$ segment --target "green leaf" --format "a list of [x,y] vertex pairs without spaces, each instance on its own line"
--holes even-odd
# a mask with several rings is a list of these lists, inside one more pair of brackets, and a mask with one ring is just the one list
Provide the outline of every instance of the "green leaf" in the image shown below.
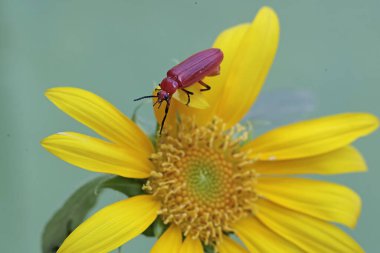
[[138,195],[144,194],[142,187],[145,182],[145,180],[137,179],[125,178],[117,176],[103,182],[102,187],[105,188],[109,188],[117,191],[126,195],[130,197]]
[[215,253],[214,247],[209,245],[205,245],[204,248],[204,252],[207,253]]
[[153,231],[155,237],[158,238],[160,237],[165,230],[167,226],[165,225],[161,219],[161,218],[158,217],[153,224],[154,224]]
[[96,204],[100,193],[106,188],[112,189],[120,192],[130,197],[136,195],[143,194],[142,187],[144,180],[130,179],[121,177],[107,176],[102,176],[92,180],[81,187],[71,195],[71,196],[49,221],[45,227],[42,237],[42,247],[43,253],[52,253],[57,251],[59,247],[68,235],[79,225],[83,222],[89,212]]
[[167,227],[163,222],[160,217],[157,217],[155,221],[143,232],[144,235],[148,237],[156,237],[156,238],[160,237],[163,232],[164,232]]

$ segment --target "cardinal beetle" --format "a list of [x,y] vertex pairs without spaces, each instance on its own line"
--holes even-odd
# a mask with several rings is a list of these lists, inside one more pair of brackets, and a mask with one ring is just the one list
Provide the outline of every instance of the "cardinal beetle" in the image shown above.
[[169,109],[172,95],[179,89],[180,89],[186,93],[188,98],[186,106],[190,104],[190,96],[194,93],[186,89],[188,87],[196,83],[201,84],[204,88],[199,91],[206,91],[212,88],[201,80],[207,76],[215,76],[220,74],[220,65],[223,59],[223,53],[220,49],[214,48],[210,48],[196,53],[172,68],[167,73],[167,77],[164,78],[159,85],[157,95],[145,96],[133,100],[136,101],[147,98],[157,98],[157,101],[153,105],[159,104],[159,108],[164,101],[166,101],[165,114],[161,123],[160,134],[161,134]]

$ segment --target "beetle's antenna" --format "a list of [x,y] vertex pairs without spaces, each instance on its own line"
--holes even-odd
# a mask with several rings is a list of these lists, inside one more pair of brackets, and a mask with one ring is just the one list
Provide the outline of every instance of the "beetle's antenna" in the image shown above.
[[144,96],[136,99],[134,99],[134,101],[138,101],[142,99],[150,98],[159,97],[156,95],[152,95],[148,96]]

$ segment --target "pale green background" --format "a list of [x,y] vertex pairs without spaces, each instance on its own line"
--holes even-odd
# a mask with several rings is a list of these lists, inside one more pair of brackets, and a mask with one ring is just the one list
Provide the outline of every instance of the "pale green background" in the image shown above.
[[[89,133],[91,132],[56,109],[43,95],[44,90],[52,86],[69,85],[88,89],[108,99],[129,116],[135,105],[131,99],[150,92],[153,81],[159,81],[175,59],[182,59],[192,53],[210,46],[218,33],[227,27],[251,20],[260,6],[269,5],[277,11],[281,21],[281,38],[278,54],[263,92],[283,88],[311,89],[318,99],[318,105],[311,117],[349,111],[367,111],[380,115],[379,101],[380,67],[380,30],[379,1],[293,1],[227,1],[215,1],[195,0],[190,1],[94,0],[2,0],[0,6],[0,62],[0,161],[1,165],[0,180],[0,252],[40,252],[40,235],[44,224],[75,188],[95,175],[64,163],[43,150],[38,143],[42,138],[55,132],[69,130]],[[379,145],[380,135],[377,133],[356,143],[366,157],[370,170],[369,174],[349,175],[329,178],[350,186],[361,195],[364,203],[361,217],[356,230],[348,232],[369,252],[378,252],[380,200],[379,193],[380,165]],[[126,253],[148,252],[154,240],[138,238],[123,248]],[[120,198],[116,193],[109,193],[100,206]],[[147,118],[153,117],[148,103],[142,111]]]

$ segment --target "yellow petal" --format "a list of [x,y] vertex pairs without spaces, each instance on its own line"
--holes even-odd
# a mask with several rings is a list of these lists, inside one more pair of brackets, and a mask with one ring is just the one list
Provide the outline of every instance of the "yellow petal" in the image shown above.
[[134,150],[112,144],[99,139],[87,136],[82,134],[70,132],[57,133],[46,138],[41,142],[42,146],[55,155],[65,161],[81,168],[96,172],[112,174],[130,178],[146,178],[150,176],[150,173],[153,166],[146,156]]
[[300,159],[276,161],[260,161],[256,162],[251,166],[260,174],[266,175],[277,174],[334,174],[358,172],[362,172],[367,170],[366,164],[360,153],[353,147],[349,146],[324,154]]
[[192,239],[192,238],[188,236],[185,240],[183,244],[182,243],[181,251],[180,249],[179,253],[204,253],[202,245],[199,239]]
[[[194,117],[198,125],[202,125],[209,122],[215,114],[216,107],[220,100],[222,92],[225,87],[225,83],[231,69],[231,64],[240,45],[242,39],[251,24],[242,24],[223,31],[217,38],[212,47],[221,49],[224,55],[224,58],[221,64],[221,71],[220,75],[211,77],[206,77],[203,81],[211,86],[211,90],[202,92],[203,98],[207,103],[208,107],[201,110],[196,109],[189,106],[185,106],[183,102],[181,103],[174,99],[172,100],[170,109],[167,117],[167,121],[165,124],[171,125],[175,123],[176,115],[177,113],[183,117]],[[164,108],[159,109],[155,107],[155,114],[157,120],[160,124],[163,117]],[[199,87],[199,84],[194,86]],[[194,96],[191,97],[192,101]]]
[[[164,123],[169,125],[174,124],[177,113],[183,117],[194,116],[197,124],[202,125],[207,123],[216,115],[225,120],[230,127],[240,120],[249,109],[257,96],[265,79],[275,55],[278,43],[279,31],[279,26],[277,17],[273,10],[267,7],[263,7],[258,13],[252,24],[242,24],[226,30],[218,36],[213,46],[215,48],[220,48],[224,54],[224,58],[221,64],[221,73],[219,76],[207,77],[203,81],[211,86],[211,90],[202,93],[209,106],[208,108],[201,110],[190,108],[175,100],[172,100],[166,123]],[[158,123],[162,122],[164,108],[159,109],[155,108],[155,113]]]
[[219,251],[217,252],[224,253],[248,253],[248,251],[246,250],[236,242],[229,237],[225,235],[223,235],[223,239],[218,246]]
[[328,221],[341,223],[352,228],[355,226],[361,209],[361,199],[354,191],[344,186],[332,183],[308,179],[296,178],[260,178],[256,186],[257,191],[261,196],[290,209],[318,218]]
[[[222,94],[226,86],[227,79],[230,75],[233,68],[232,64],[240,47],[241,43],[247,32],[251,28],[251,23],[245,23],[230,28],[222,32],[216,39],[213,45],[214,48],[218,48],[222,50],[224,57],[222,62],[220,66],[220,75],[212,77],[209,77],[204,80],[205,83],[212,84],[211,91],[207,92],[203,92],[208,101],[211,106],[208,114],[213,113],[216,109],[221,99]],[[202,120],[205,122],[211,119],[213,115],[203,115],[201,116],[208,120]],[[207,112],[202,112],[205,114]]]
[[[267,7],[265,7],[260,10],[252,24],[243,24],[229,29],[220,34],[212,47],[219,48],[224,52],[224,58],[221,64],[221,74],[218,76],[205,78],[203,81],[211,86],[211,90],[203,92],[203,96],[209,105],[209,107],[201,111],[185,106],[187,99],[185,95],[180,103],[173,99],[167,121],[168,124],[173,124],[177,113],[185,117],[194,116],[197,123],[201,125],[209,122],[216,113],[221,118],[225,119],[230,126],[239,121],[249,109],[257,96],[265,79],[275,55],[278,43],[279,31],[279,26],[277,17],[273,10]],[[161,122],[163,115],[163,108],[160,110],[155,108],[156,114],[158,122]],[[202,108],[199,106],[192,106],[198,108]],[[239,111],[238,115],[235,110]]]
[[190,110],[182,105],[177,106],[178,113],[187,117],[191,116],[194,117],[198,125],[203,125],[208,123],[215,115],[217,107],[220,102],[223,91],[225,89],[227,77],[228,77],[231,70],[231,64],[234,58],[244,36],[248,30],[251,24],[240,24],[224,31],[217,37],[212,47],[221,49],[224,55],[223,61],[220,66],[220,75],[217,76],[207,77],[203,80],[206,84],[210,85],[211,90],[203,92],[203,96],[207,101],[209,106],[202,110]]
[[260,91],[274,59],[278,45],[279,37],[279,23],[277,15],[270,7],[261,8],[249,29],[245,34],[233,59],[224,88],[216,113],[220,118],[224,119],[228,126],[232,126],[241,120],[251,107]]
[[254,217],[249,217],[241,220],[235,224],[233,228],[238,237],[240,238],[249,250],[250,252],[261,253],[300,253],[305,251],[300,249],[295,245],[278,235],[269,229]]
[[46,95],[56,106],[69,115],[83,124],[87,126],[102,136],[115,143],[129,147],[137,150],[149,156],[153,151],[153,147],[148,137],[142,132],[140,128],[124,115],[120,111],[107,101],[100,97],[90,92],[78,88],[66,87],[61,87],[57,88],[53,88],[46,91]]
[[143,232],[156,219],[160,204],[154,200],[152,196],[148,195],[140,195],[115,203],[100,210],[74,230],[64,242],[57,253],[72,253],[76,252],[87,253],[107,253],[117,248]]
[[177,253],[180,251],[182,243],[182,237],[181,230],[175,225],[171,225],[159,239],[155,244],[150,252],[151,253],[164,253],[162,252],[169,253]]
[[261,200],[257,202],[256,215],[262,222],[272,230],[298,246],[307,252],[329,252],[333,253],[337,252],[352,253],[364,253],[363,249],[349,236],[337,227],[329,223],[295,211],[277,205],[265,200]]
[[266,160],[284,160],[308,157],[326,153],[338,149],[347,145],[361,137],[369,134],[378,128],[379,122],[378,118],[370,114],[362,113],[346,113],[296,123],[275,129],[263,135],[252,141],[243,147],[244,150],[251,150],[251,159]]

